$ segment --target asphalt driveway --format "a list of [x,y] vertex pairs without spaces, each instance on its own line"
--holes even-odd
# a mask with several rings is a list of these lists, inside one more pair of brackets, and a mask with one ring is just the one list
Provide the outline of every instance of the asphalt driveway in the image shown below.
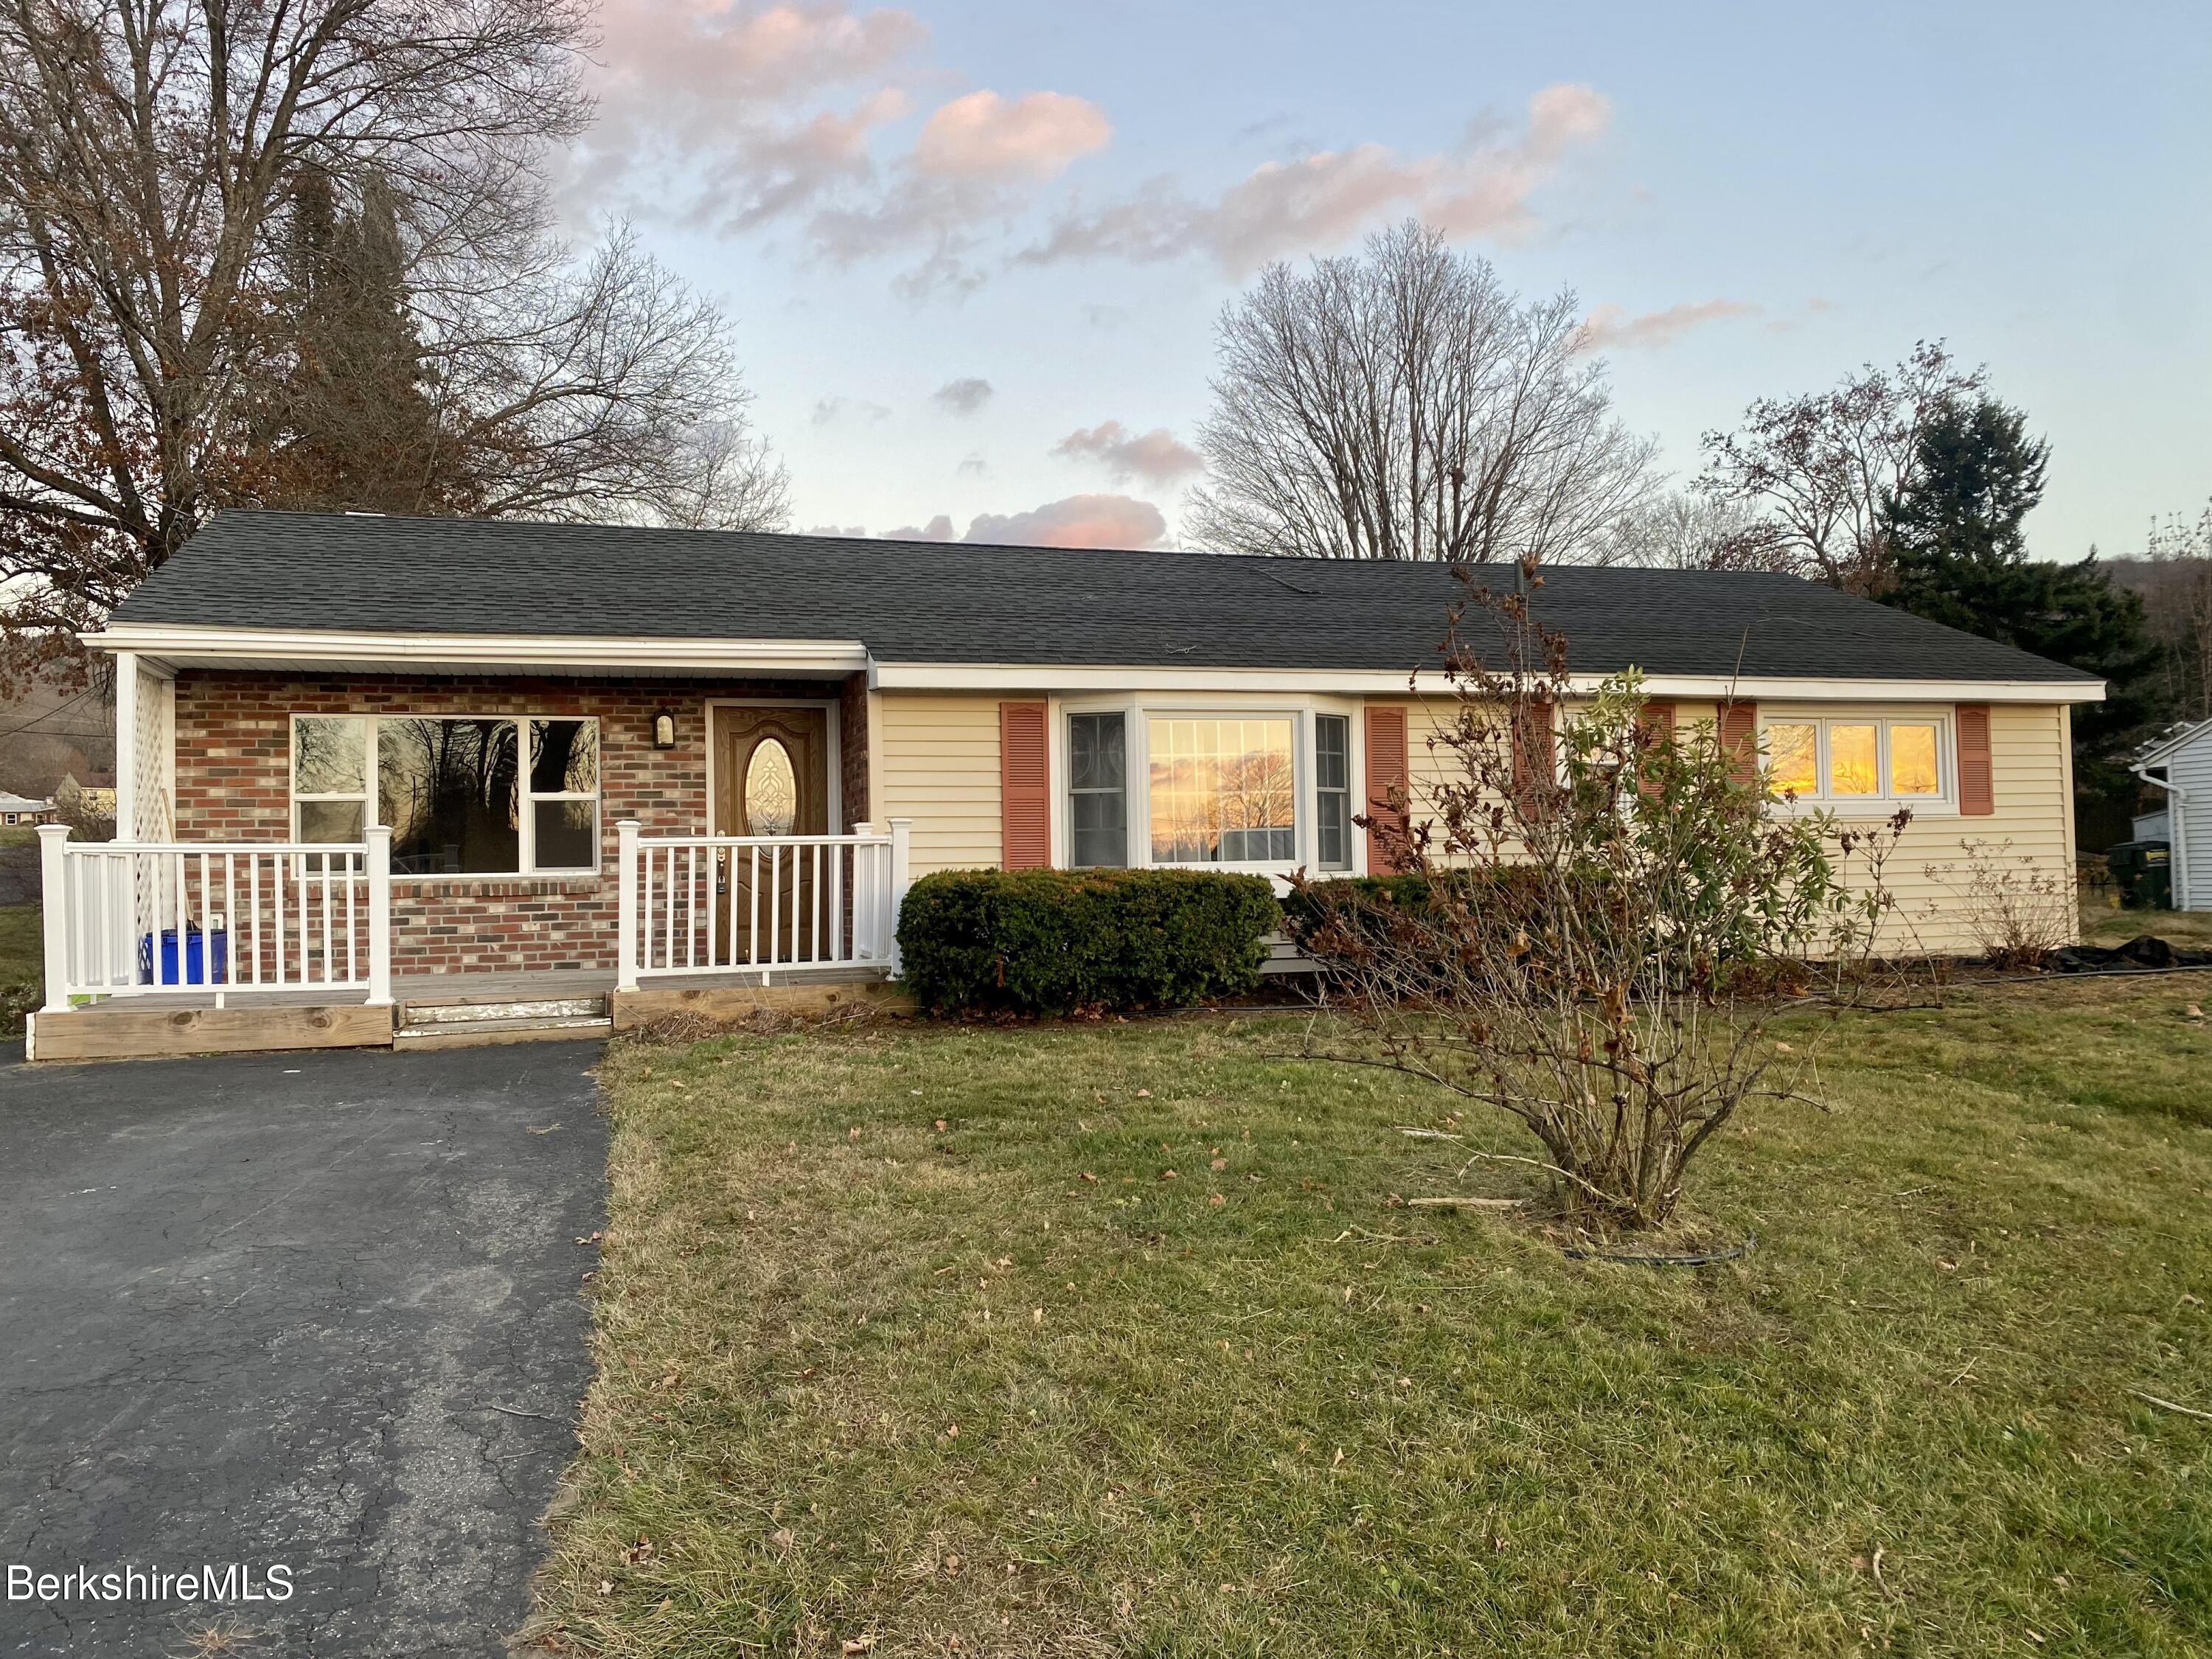
[[527,1614],[529,1579],[544,1551],[540,1518],[574,1443],[572,1425],[588,1375],[582,1280],[596,1253],[576,1245],[603,1221],[605,1135],[587,1070],[598,1045],[559,1042],[406,1054],[362,1050],[65,1067],[0,1066],[0,1569],[100,1574],[240,1566],[266,1595],[289,1577],[290,1597],[214,1606],[174,1594],[123,1606],[85,1600],[0,1599],[0,1654],[495,1655]]

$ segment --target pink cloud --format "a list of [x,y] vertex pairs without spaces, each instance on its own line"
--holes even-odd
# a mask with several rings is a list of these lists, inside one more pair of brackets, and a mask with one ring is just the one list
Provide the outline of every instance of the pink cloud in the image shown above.
[[1611,101],[1590,87],[1578,83],[1560,83],[1540,89],[1528,100],[1528,131],[1523,147],[1533,160],[1556,161],[1574,146],[1595,141],[1609,128],[1612,117]]
[[649,116],[654,126],[698,137],[744,126],[760,100],[785,104],[835,86],[873,78],[919,47],[928,38],[927,27],[907,10],[886,7],[856,14],[840,3],[761,7],[702,0],[609,0],[599,9],[602,63],[592,77],[604,108]]
[[1006,515],[980,514],[972,520],[963,539],[973,542],[1067,548],[1145,548],[1157,545],[1166,535],[1166,522],[1157,506],[1121,495],[1077,495],[1021,513]]
[[1680,303],[1662,310],[1632,316],[1620,305],[1607,304],[1595,307],[1583,324],[1579,349],[1586,353],[1600,350],[1665,347],[1694,329],[1710,323],[1756,316],[1761,307],[1750,302],[1717,299],[1706,301]]
[[873,170],[869,143],[876,128],[902,117],[908,106],[904,94],[887,88],[872,94],[848,112],[823,112],[793,125],[762,130],[749,136],[727,163],[716,169],[684,216],[689,223],[711,222],[723,232],[747,229],[815,198],[842,181],[866,179]]
[[1384,218],[1412,214],[1455,240],[1482,234],[1510,240],[1531,234],[1539,223],[1531,200],[1575,151],[1598,140],[1611,125],[1611,103],[1590,87],[1565,84],[1544,88],[1530,98],[1517,136],[1478,123],[1457,149],[1410,157],[1373,142],[1263,165],[1210,201],[1193,200],[1164,179],[1152,179],[1128,198],[1091,212],[1064,215],[1044,240],[1018,256],[1025,264],[1102,256],[1152,261],[1204,251],[1231,277],[1240,278],[1277,258],[1340,247]]
[[1105,147],[1112,129],[1103,112],[1085,99],[1053,92],[1035,92],[1010,101],[994,90],[978,90],[941,106],[927,120],[914,148],[913,162],[922,173],[954,178],[1049,179],[1082,156]]
[[[910,107],[903,92],[884,81],[927,40],[927,30],[910,12],[893,7],[854,12],[843,3],[759,5],[707,0],[608,0],[599,11],[603,43],[587,81],[599,103],[598,120],[569,156],[564,187],[574,210],[588,214],[613,206],[641,214],[659,213],[725,229],[748,228],[836,184],[867,175],[869,136]],[[856,84],[864,88],[856,104],[844,110],[816,108],[826,95]]]
[[912,261],[894,286],[914,297],[968,291],[983,279],[969,256],[983,231],[1029,208],[1038,187],[1111,140],[1110,124],[1095,104],[1066,93],[972,91],[937,106],[909,145],[894,143],[887,131],[915,112],[908,88],[933,72],[918,59],[929,32],[909,10],[843,0],[762,4],[757,0],[605,0],[600,64],[588,73],[599,117],[563,161],[562,200],[579,224],[610,211],[737,235],[787,217],[801,219],[806,252],[838,264],[902,254]]
[[1155,485],[1167,484],[1204,470],[1204,458],[1162,427],[1138,435],[1129,433],[1119,421],[1108,420],[1096,427],[1071,433],[1054,447],[1053,453],[1066,458],[1094,460],[1103,465],[1117,481],[1140,479]]

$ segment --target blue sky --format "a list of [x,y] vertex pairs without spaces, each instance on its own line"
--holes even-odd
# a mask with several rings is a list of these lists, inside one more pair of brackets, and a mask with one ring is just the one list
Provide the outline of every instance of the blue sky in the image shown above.
[[1613,331],[1607,351],[1623,418],[1660,438],[1670,468],[1694,472],[1701,429],[1732,424],[1751,398],[1824,387],[1863,360],[1895,361],[1918,338],[1942,337],[2053,443],[2049,495],[2029,529],[2041,556],[2136,550],[2152,516],[2198,509],[2212,488],[2212,15],[2200,5],[1671,5],[1368,3],[726,5],[720,0],[608,0],[598,80],[604,114],[565,185],[574,216],[629,215],[653,251],[731,313],[762,428],[791,468],[794,524],[885,532],[912,526],[1065,541],[1173,539],[1194,429],[1208,407],[1212,321],[1261,260],[1337,252],[1410,211],[1431,217],[1526,293],[1570,287]]

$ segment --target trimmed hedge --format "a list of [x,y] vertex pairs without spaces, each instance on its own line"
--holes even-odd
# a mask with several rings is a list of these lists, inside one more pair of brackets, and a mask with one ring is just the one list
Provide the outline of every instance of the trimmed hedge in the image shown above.
[[916,880],[904,898],[897,928],[904,975],[923,1006],[933,1012],[971,1011],[1059,1013],[1094,1007],[1112,1011],[1181,1006],[1253,988],[1266,953],[1263,938],[1279,925],[1280,913],[1268,881],[1259,876],[1178,870],[943,871]]
[[[1433,908],[1432,878],[1418,872],[1381,876],[1334,877],[1308,883],[1304,890],[1294,890],[1281,901],[1285,931],[1302,951],[1313,933],[1330,916],[1358,920],[1359,925],[1386,929],[1391,911],[1419,916]],[[1485,890],[1522,889],[1506,892],[1507,901],[1523,909],[1534,900],[1534,874],[1509,866],[1495,871],[1451,871],[1434,878],[1458,884],[1471,902],[1479,902]]]
[[[1358,954],[1362,946],[1380,951],[1409,943],[1406,927],[1425,928],[1440,925],[1437,890],[1449,884],[1469,913],[1488,923],[1540,928],[1548,890],[1540,872],[1510,866],[1489,870],[1448,870],[1429,876],[1418,873],[1334,878],[1308,883],[1283,898],[1284,930],[1299,953],[1314,960],[1325,975],[1345,965],[1339,953]],[[1603,878],[1593,877],[1582,890],[1590,903],[1602,903]],[[1332,922],[1338,930],[1331,939],[1335,951],[1316,949],[1319,935]],[[1448,931],[1435,939],[1438,951],[1449,953],[1454,947]]]

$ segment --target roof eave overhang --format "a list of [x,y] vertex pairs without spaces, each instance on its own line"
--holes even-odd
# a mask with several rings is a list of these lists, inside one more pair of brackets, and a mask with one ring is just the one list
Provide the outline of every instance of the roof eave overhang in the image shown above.
[[[683,677],[828,676],[865,671],[880,690],[1259,692],[1385,696],[1445,691],[1442,671],[1133,665],[946,663],[874,660],[860,641],[404,634],[117,623],[81,637],[88,648],[131,653],[158,667],[368,672],[471,672],[591,675],[622,673]],[[1647,674],[1642,681],[1646,696],[1701,699],[1912,701],[2069,703],[2099,702],[2106,693],[2103,681],[1865,678]],[[1577,691],[1595,691],[1607,676],[1572,676]]]
[[2189,723],[2139,750],[2130,762],[2131,769],[2138,770],[2167,762],[2178,752],[2197,738],[2206,723]]
[[673,676],[843,675],[868,666],[867,652],[859,641],[631,638],[564,635],[392,634],[112,623],[106,629],[82,636],[87,647],[110,653],[129,652],[167,668],[306,669],[367,672],[469,672],[581,674],[624,673]]
[[[1448,689],[1442,671],[1370,670],[1036,664],[954,664],[878,661],[872,666],[872,684],[879,690],[1104,691],[1271,691],[1379,696],[1442,693]],[[2098,702],[2106,695],[2104,682],[1873,678],[1645,674],[1641,684],[1646,696],[1772,701],[1974,702],[2049,704]],[[1595,693],[1610,676],[1583,674],[1571,677],[1574,690]]]

